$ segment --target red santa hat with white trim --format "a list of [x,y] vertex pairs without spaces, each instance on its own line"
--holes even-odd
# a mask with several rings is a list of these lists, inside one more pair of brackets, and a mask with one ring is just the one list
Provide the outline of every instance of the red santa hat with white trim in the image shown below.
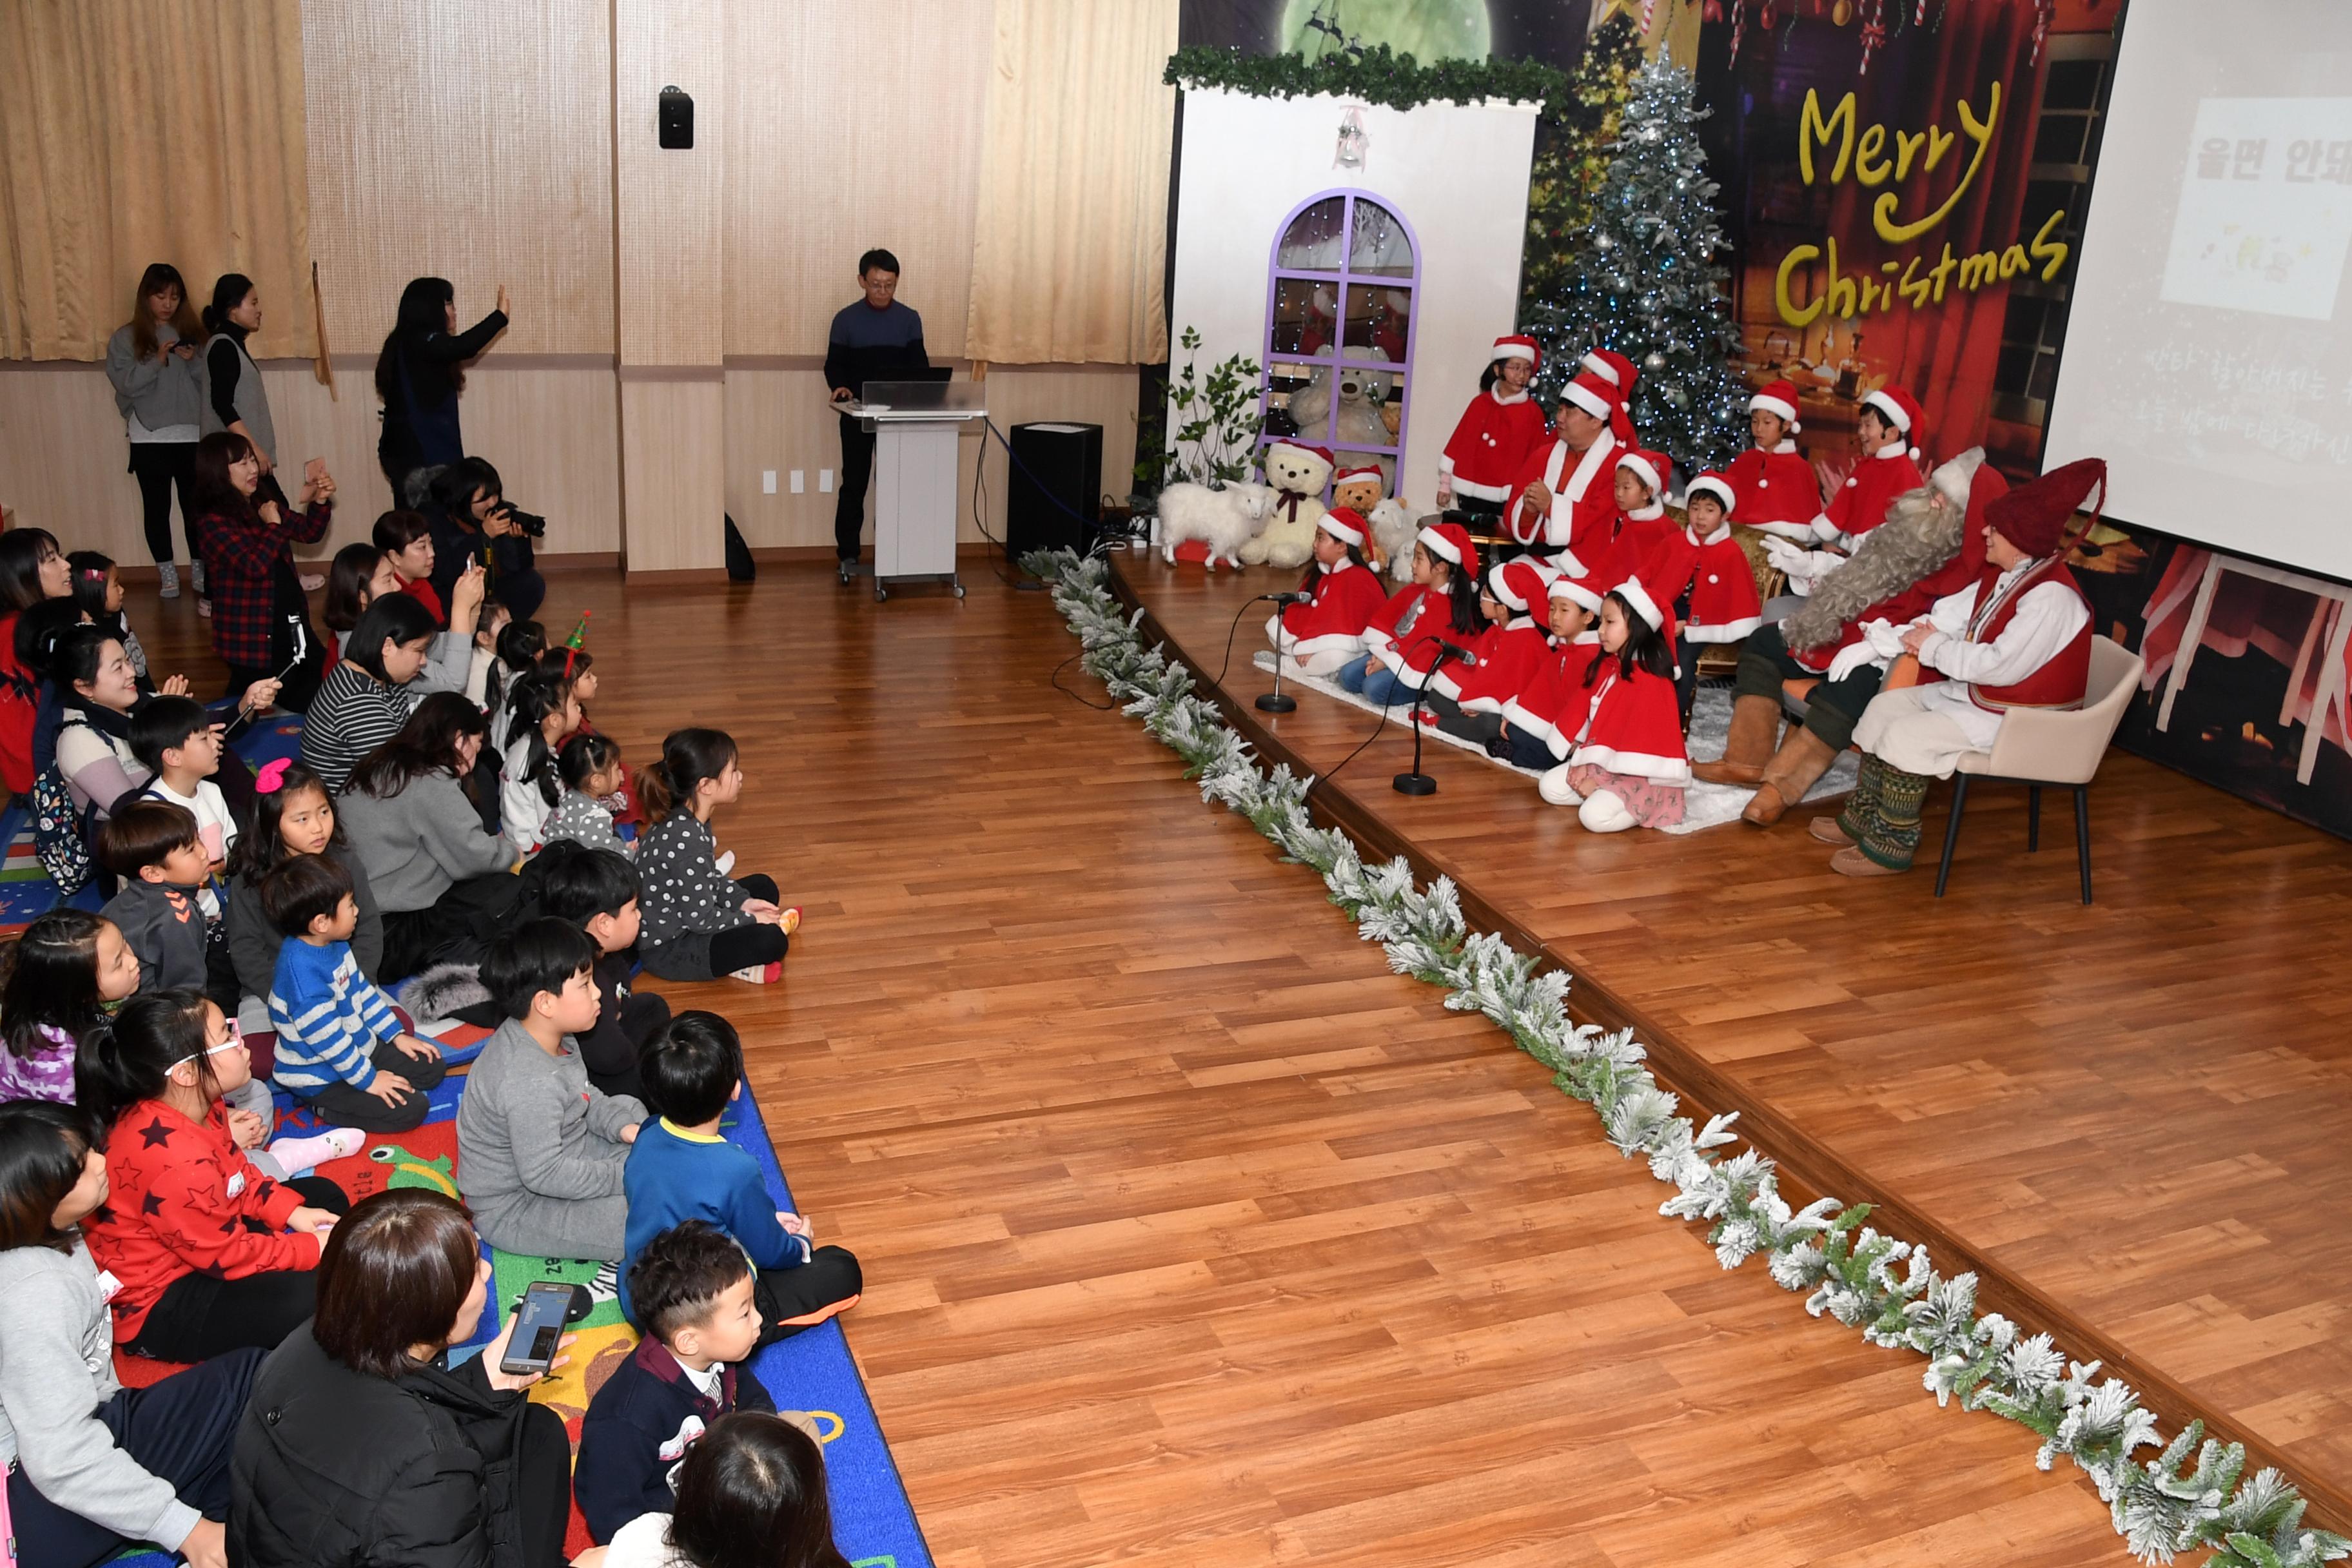
[[1671,474],[1671,461],[1664,454],[1634,448],[1626,450],[1617,458],[1616,467],[1631,471],[1648,487],[1654,500],[1663,500],[1667,489],[1667,480]]
[[1570,576],[1564,573],[1556,573],[1549,580],[1547,592],[1549,598],[1566,598],[1580,605],[1590,614],[1598,616],[1602,603],[1602,594],[1585,580]]
[[1638,576],[1630,576],[1611,590],[1623,599],[1640,618],[1671,642],[1675,635],[1676,626],[1670,609],[1660,605]]
[[1492,596],[1517,614],[1526,614],[1533,602],[1547,595],[1547,586],[1543,570],[1530,560],[1520,558],[1499,563],[1488,573],[1487,588]]
[[1916,461],[1921,455],[1918,440],[1924,413],[1917,400],[1901,387],[1885,386],[1868,394],[1863,400],[1864,405],[1875,410],[1886,418],[1906,438],[1910,457]]
[[1782,379],[1765,384],[1750,399],[1747,406],[1750,412],[1760,411],[1769,413],[1786,420],[1790,434],[1801,431],[1800,396],[1793,384]]
[[1335,488],[1359,479],[1371,479],[1379,481],[1385,488],[1386,479],[1383,471],[1374,463],[1351,460],[1345,465],[1335,469],[1331,481]]
[[1533,338],[1526,335],[1513,334],[1496,338],[1494,343],[1493,361],[1517,358],[1528,361],[1533,368],[1540,369],[1540,347]]
[[1594,417],[1612,424],[1620,411],[1619,395],[1615,387],[1590,373],[1582,373],[1570,381],[1561,391],[1559,400],[1580,409]]
[[1476,546],[1467,529],[1457,523],[1443,522],[1420,528],[1415,541],[1436,557],[1475,575],[1478,570],[1479,559]]
[[1611,417],[1612,436],[1618,443],[1630,447],[1638,443],[1627,409],[1638,379],[1638,372],[1633,361],[1623,354],[1606,349],[1595,349],[1585,353],[1579,362],[1584,372],[1598,376],[1613,389],[1615,408]]
[[1327,510],[1318,523],[1319,530],[1360,551],[1363,546],[1368,535],[1368,526],[1364,519],[1351,508],[1336,507]]
[[1710,495],[1718,500],[1727,518],[1732,513],[1736,505],[1736,492],[1727,479],[1721,473],[1710,470],[1700,474],[1691,479],[1686,487],[1685,498],[1685,508],[1692,499],[1701,494]]

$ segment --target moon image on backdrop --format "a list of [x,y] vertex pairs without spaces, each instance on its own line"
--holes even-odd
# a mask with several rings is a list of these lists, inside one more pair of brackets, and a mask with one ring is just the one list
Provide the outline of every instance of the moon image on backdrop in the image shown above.
[[[1368,47],[1384,44],[1399,54],[1409,53],[1423,62],[1444,58],[1487,59],[1491,49],[1491,27],[1485,0],[1287,0],[1281,23],[1281,47],[1313,59],[1329,52],[1348,36]],[[1310,19],[1335,26],[1344,37],[1336,39],[1320,26],[1309,27]]]

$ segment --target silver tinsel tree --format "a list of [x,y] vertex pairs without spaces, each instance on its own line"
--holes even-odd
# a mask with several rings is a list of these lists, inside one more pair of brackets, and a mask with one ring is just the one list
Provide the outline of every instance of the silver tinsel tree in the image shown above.
[[1712,202],[1719,187],[1707,177],[1696,123],[1707,111],[1695,105],[1692,76],[1662,56],[1636,73],[1622,115],[1615,155],[1594,205],[1593,223],[1558,289],[1525,308],[1521,327],[1543,345],[1542,394],[1552,398],[1591,347],[1610,347],[1632,359],[1641,372],[1629,412],[1643,443],[1670,456],[1685,474],[1727,464],[1745,447],[1747,390],[1728,369],[1739,339],[1729,316],[1723,232]]

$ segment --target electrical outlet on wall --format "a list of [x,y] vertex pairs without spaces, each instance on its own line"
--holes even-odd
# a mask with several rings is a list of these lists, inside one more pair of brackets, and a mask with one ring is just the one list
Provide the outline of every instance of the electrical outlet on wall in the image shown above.
[[762,494],[772,495],[777,494],[777,470],[766,469],[762,471]]
[[819,493],[830,493],[834,487],[834,470],[827,468],[820,468],[818,486]]
[[805,470],[798,468],[790,470],[790,490],[792,494],[798,495],[805,492]]

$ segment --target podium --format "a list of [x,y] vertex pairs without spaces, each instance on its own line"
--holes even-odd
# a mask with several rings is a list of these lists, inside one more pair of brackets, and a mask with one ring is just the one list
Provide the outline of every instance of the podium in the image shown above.
[[886,600],[889,584],[908,581],[945,581],[961,599],[965,590],[957,579],[958,442],[966,426],[986,419],[982,385],[974,383],[875,381],[845,410],[875,436],[876,536],[875,599]]

